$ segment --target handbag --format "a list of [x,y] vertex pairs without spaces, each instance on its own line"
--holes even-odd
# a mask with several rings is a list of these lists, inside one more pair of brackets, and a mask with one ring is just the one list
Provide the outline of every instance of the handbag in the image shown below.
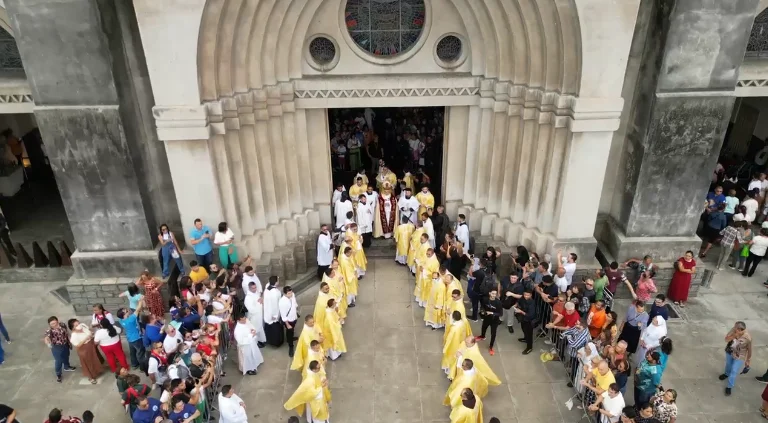
[[742,248],[740,255],[742,257],[748,257],[749,253],[749,245],[744,245]]

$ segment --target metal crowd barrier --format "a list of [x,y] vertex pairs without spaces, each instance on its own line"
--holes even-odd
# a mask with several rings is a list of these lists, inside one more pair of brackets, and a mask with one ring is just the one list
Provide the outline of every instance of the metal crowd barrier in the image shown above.
[[[235,327],[228,321],[223,321],[220,325],[218,354],[217,354],[213,364],[214,368],[214,377],[212,383],[205,391],[205,410],[202,417],[202,423],[213,423],[218,421],[219,410],[218,405],[218,396],[223,385],[224,364],[227,358],[233,337],[231,331]],[[237,307],[237,301],[234,306]]]
[[[538,293],[534,292],[536,316],[536,324],[534,329],[539,328],[540,332],[534,334],[534,342],[540,339],[548,340],[547,351],[556,355],[562,364],[566,374],[574,389],[574,394],[568,402],[578,402],[583,410],[584,414],[588,421],[594,423],[598,421],[598,414],[588,410],[589,406],[595,402],[596,398],[595,393],[585,387],[581,386],[580,382],[583,377],[582,364],[577,355],[577,351],[587,343],[571,346],[563,336],[563,331],[555,329],[546,329],[545,326],[552,321],[552,306],[543,299]],[[605,288],[603,297],[607,305],[613,303],[613,294]],[[586,316],[580,316],[583,326],[587,328]]]

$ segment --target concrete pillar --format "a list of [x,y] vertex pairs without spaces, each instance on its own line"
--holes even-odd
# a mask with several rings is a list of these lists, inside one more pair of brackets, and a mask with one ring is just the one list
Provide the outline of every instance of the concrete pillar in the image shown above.
[[469,106],[453,106],[446,109],[448,127],[446,128],[445,141],[445,162],[451,166],[445,166],[443,171],[445,176],[445,197],[446,211],[451,219],[455,221],[459,212],[458,208],[462,201],[464,190],[464,185],[465,169],[468,163],[463,158],[466,152],[467,138],[467,131],[469,119]]
[[[145,266],[157,271],[156,255],[153,249],[154,227],[159,221],[178,222],[173,190],[157,192],[168,187],[167,168],[155,163],[165,161],[162,149],[150,143],[157,138],[140,107],[148,111],[152,102],[141,45],[137,43],[135,18],[131,6],[91,0],[75,0],[64,2],[42,2],[35,0],[11,0],[5,2],[36,105],[35,113],[58,184],[77,247],[73,260],[77,277],[107,277]],[[163,206],[163,200],[172,206]]]
[[305,113],[307,121],[306,126],[314,129],[308,135],[309,153],[311,158],[310,167],[313,184],[314,196],[314,203],[320,214],[320,219],[321,223],[332,224],[331,207],[330,203],[333,189],[332,185],[330,155],[328,154],[329,136],[327,117],[327,110],[323,109],[307,109]]
[[732,2],[703,2],[695,0],[654,1],[642,62],[646,64],[636,86],[631,118],[621,165],[628,175],[622,186],[617,186],[614,195],[622,195],[620,202],[614,201],[608,230],[600,236],[616,259],[621,260],[653,252],[656,260],[671,260],[700,243],[695,234],[703,202],[731,112],[738,70],[743,58],[758,0],[743,0]]

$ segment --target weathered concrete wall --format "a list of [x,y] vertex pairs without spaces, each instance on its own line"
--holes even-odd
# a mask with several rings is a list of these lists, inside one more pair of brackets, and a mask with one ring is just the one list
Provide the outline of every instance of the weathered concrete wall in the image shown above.
[[[164,222],[178,228],[180,221],[164,147],[157,141],[151,109],[154,103],[132,3],[97,0],[10,0],[7,5],[37,107],[35,111],[80,253],[138,250],[151,251],[158,224]],[[103,271],[103,260],[89,260],[99,264],[99,274]]]
[[[127,299],[119,297],[119,294],[127,290],[128,286],[137,280],[130,278],[106,278],[104,279],[70,279],[66,286],[74,311],[78,313],[90,314],[95,304],[102,304],[104,308],[114,313],[118,308],[127,306]],[[163,296],[164,304],[167,304],[169,300],[168,286],[164,284],[161,288],[161,292]]]
[[695,233],[712,170],[716,162],[733,105],[733,93],[758,0],[740,0],[729,2],[690,0],[660,0],[653,3],[639,77],[636,83],[630,120],[620,166],[625,178],[615,189],[608,230],[598,235],[609,248],[612,256],[620,261],[640,251],[651,254],[659,261],[672,260],[698,243]]

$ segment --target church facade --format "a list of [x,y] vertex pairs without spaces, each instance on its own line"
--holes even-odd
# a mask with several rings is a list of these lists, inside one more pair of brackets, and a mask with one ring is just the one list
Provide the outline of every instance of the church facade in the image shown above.
[[331,168],[328,109],[445,106],[442,195],[449,217],[466,214],[471,230],[509,246],[522,244],[538,252],[573,251],[585,258],[593,257],[599,241],[618,260],[654,253],[660,260],[671,259],[700,242],[695,235],[698,217],[730,115],[738,74],[755,15],[765,6],[756,0],[723,2],[627,0],[142,0],[109,4],[88,0],[55,3],[26,0],[5,0],[35,101],[35,113],[47,145],[78,248],[72,260],[83,277],[125,272],[154,260],[157,226],[164,222],[187,235],[197,217],[213,227],[222,220],[236,233],[241,256],[261,257],[292,244],[331,219]]

